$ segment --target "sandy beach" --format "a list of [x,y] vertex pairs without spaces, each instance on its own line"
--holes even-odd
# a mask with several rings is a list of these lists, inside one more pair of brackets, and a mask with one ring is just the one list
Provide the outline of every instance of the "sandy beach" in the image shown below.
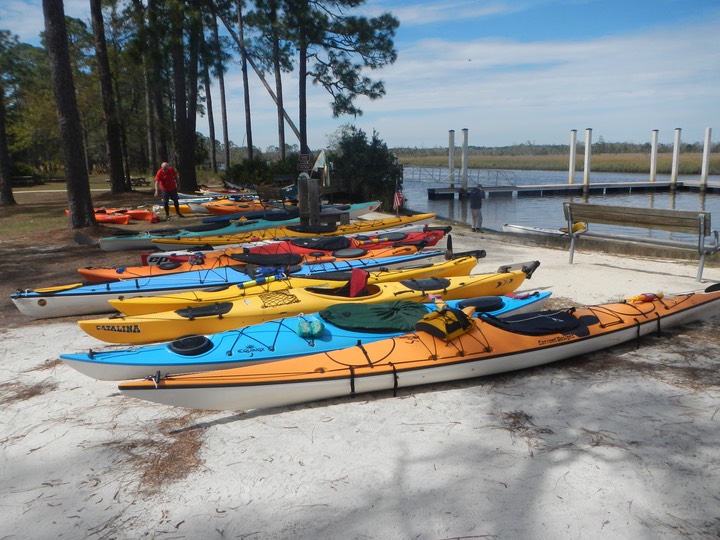
[[[1,539],[193,539],[206,538],[282,539],[617,538],[720,538],[720,379],[717,368],[719,319],[681,328],[606,351],[534,369],[479,379],[386,392],[276,409],[229,412],[195,411],[149,404],[120,395],[115,383],[90,380],[58,361],[58,354],[105,347],[70,322],[49,322],[4,330],[0,371],[0,441],[2,445],[2,501],[0,507]],[[576,251],[574,265],[568,264],[568,251],[511,243],[505,236],[474,233],[458,228],[452,232],[455,250],[486,249],[474,272],[490,272],[505,264],[539,260],[542,265],[520,291],[550,290],[556,302],[588,304],[612,301],[644,292],[674,293],[702,289],[720,279],[720,268],[706,267],[702,284],[695,280],[697,261],[674,261]]]

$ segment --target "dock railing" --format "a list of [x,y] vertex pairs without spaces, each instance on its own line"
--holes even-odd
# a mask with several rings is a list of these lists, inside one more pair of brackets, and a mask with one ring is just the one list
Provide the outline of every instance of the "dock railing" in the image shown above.
[[[454,186],[458,188],[461,184],[460,171],[454,170],[451,179],[451,172],[449,168],[445,167],[417,167],[403,166],[403,179],[431,184],[443,184],[447,187]],[[517,176],[515,172],[506,170],[476,169],[468,169],[467,173],[468,177],[468,186],[471,186],[478,182],[484,185],[491,186],[501,186],[508,187],[517,185]]]

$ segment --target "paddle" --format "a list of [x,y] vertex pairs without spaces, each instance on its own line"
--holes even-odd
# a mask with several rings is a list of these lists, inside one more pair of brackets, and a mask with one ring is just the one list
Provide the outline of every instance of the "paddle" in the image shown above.
[[272,276],[262,277],[257,278],[254,280],[245,282],[237,284],[239,288],[248,288],[276,281],[282,278],[282,276],[276,275],[270,275]]

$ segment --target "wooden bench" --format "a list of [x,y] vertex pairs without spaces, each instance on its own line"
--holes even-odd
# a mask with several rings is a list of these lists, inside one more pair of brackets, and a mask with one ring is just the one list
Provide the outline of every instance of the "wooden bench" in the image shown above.
[[[693,235],[697,238],[696,242],[687,242],[639,237],[608,235],[608,238],[652,244],[665,247],[697,250],[700,257],[696,281],[701,281],[705,263],[707,256],[720,251],[720,242],[717,231],[711,230],[711,212],[657,209],[564,202],[564,213],[571,240],[570,244],[569,261],[572,265],[576,240],[581,236],[589,232],[590,223],[679,232]],[[583,228],[573,227],[578,221],[586,224]]]

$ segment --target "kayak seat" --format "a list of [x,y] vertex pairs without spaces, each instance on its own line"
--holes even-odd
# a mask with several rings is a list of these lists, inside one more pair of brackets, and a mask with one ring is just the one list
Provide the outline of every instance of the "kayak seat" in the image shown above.
[[366,271],[357,268],[352,270],[350,280],[342,287],[338,289],[335,294],[337,296],[342,296],[350,298],[362,297],[363,296],[368,296],[370,293],[367,286],[369,275]]

